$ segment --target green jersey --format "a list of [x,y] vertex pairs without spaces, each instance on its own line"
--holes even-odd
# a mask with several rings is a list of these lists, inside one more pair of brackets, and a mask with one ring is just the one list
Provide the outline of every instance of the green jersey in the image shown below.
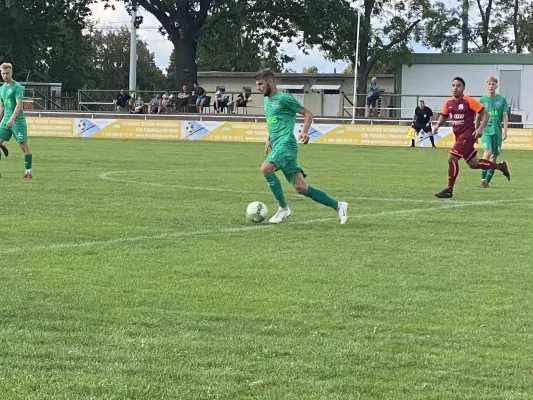
[[486,126],[483,131],[483,135],[497,135],[502,136],[503,114],[504,113],[509,111],[507,100],[502,96],[497,93],[493,99],[488,96],[481,96],[480,101],[483,105],[485,109],[489,114],[489,120]]
[[286,145],[287,147],[297,149],[297,142],[294,133],[294,129],[296,122],[296,115],[303,106],[288,93],[278,91],[272,98],[264,97],[264,103],[265,115],[269,134],[269,138],[273,149],[277,147]]
[[[0,87],[0,101],[2,101],[4,109],[4,113],[3,117],[2,122],[6,122],[10,119],[14,112],[16,105],[18,99],[23,99],[23,93],[24,91],[21,85],[17,81],[12,81],[10,85],[6,84]],[[21,121],[25,119],[22,109],[14,120],[17,121]]]

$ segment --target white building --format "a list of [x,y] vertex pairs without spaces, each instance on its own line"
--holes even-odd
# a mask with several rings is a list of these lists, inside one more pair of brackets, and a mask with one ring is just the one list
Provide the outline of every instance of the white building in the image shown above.
[[427,106],[440,113],[445,99],[451,96],[451,83],[454,77],[458,76],[464,79],[466,83],[465,94],[476,97],[484,95],[486,91],[485,86],[486,79],[490,76],[496,77],[499,81],[498,93],[506,97],[508,101],[513,119],[528,122],[533,122],[533,54],[496,54],[474,53],[460,53],[456,54],[413,54],[411,58],[411,65],[402,65],[397,77],[397,84],[398,92],[402,94],[401,98],[402,118],[411,118],[419,100],[424,100]]

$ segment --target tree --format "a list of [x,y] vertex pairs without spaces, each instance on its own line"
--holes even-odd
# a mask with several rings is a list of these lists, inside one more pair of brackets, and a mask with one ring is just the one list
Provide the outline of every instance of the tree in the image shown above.
[[197,59],[198,69],[204,71],[238,71],[242,72],[255,71],[268,67],[276,72],[281,72],[286,63],[294,60],[281,52],[276,44],[271,41],[264,42],[264,33],[253,28],[253,21],[243,17],[239,22],[232,19],[223,20],[214,25],[210,26],[198,40]]
[[[528,40],[533,32],[533,27],[531,23],[533,16],[533,1],[505,0],[476,0],[473,17],[470,12],[471,19],[477,22],[466,26],[467,40],[470,45],[471,51],[488,53],[497,52],[504,53],[513,52],[520,53],[528,47]],[[447,19],[430,18],[423,26],[424,34],[421,40],[427,47],[437,48],[444,52],[454,52],[460,50],[461,32],[461,11],[456,7],[447,8],[442,2],[437,2],[427,14],[444,15],[450,15]]]
[[89,5],[94,0],[56,0],[52,8],[47,0],[8,0],[0,2],[0,53],[2,60],[11,62],[14,66],[15,73],[23,71],[32,71],[37,70],[49,75],[65,84],[67,90],[77,87],[83,81],[89,53],[89,44],[83,34],[83,29],[90,29],[89,17],[90,13]]
[[[407,60],[411,51],[408,45],[409,40],[415,38],[416,29],[430,8],[429,0],[412,0],[405,2],[392,3],[374,0],[365,0],[361,13],[361,24],[359,46],[359,60],[357,93],[362,94],[366,92],[366,79],[378,61],[386,59],[390,62],[395,63]],[[306,2],[306,15],[302,18],[298,18],[299,27],[303,32],[303,39],[299,44],[303,47],[317,46],[325,52],[327,58],[334,60],[345,60],[355,64],[356,39],[357,10],[353,8],[348,0],[316,0],[312,2]],[[358,106],[364,106],[364,96],[358,96]],[[375,27],[378,22],[384,25],[380,30]]]
[[305,67],[302,69],[302,73],[312,74],[319,73],[319,71],[317,67],[316,66],[312,66],[310,67]]
[[[174,85],[191,84],[197,79],[197,66],[196,61],[198,41],[211,27],[229,19],[239,22],[244,18],[251,22],[247,25],[253,31],[261,32],[264,40],[268,40],[278,46],[282,36],[292,37],[296,33],[289,17],[298,16],[302,5],[296,0],[250,0],[246,1],[238,0],[122,0],[129,10],[139,6],[155,16],[161,24],[161,32],[165,33],[174,46],[174,54],[175,76]],[[112,0],[101,0],[109,4]]]
[[[91,42],[93,45],[93,59],[91,63],[94,72],[92,86],[93,88],[106,89],[114,89],[127,88],[129,83],[129,67],[130,61],[129,57],[130,35],[129,29],[122,28],[118,30],[106,32],[98,31],[91,35]],[[162,71],[155,64],[155,56],[149,50],[145,41],[137,40],[137,88],[140,90],[146,90],[163,89],[165,85],[165,78]]]

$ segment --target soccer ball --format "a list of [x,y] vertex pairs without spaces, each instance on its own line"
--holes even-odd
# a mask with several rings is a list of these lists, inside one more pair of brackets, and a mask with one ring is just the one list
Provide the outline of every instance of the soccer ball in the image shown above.
[[255,223],[259,223],[265,220],[268,214],[268,210],[267,206],[263,203],[258,201],[256,201],[249,204],[246,211],[246,215],[249,219]]
[[186,128],[186,132],[190,134],[194,131],[194,127],[192,122],[187,122],[186,125],[185,130]]

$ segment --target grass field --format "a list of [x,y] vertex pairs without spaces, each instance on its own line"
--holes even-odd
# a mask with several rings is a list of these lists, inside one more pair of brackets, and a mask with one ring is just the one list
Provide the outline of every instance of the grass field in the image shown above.
[[33,138],[34,180],[22,181],[22,153],[10,142],[11,156],[0,162],[3,204],[0,253],[0,399],[283,399],[533,399],[533,316],[531,236],[533,216],[533,158],[529,152],[505,151],[513,172],[512,183],[496,173],[491,189],[478,189],[479,174],[462,163],[454,199],[434,199],[433,194],[446,186],[447,150],[309,145],[299,153],[310,183],[351,204],[349,222],[341,227],[333,211],[296,195],[283,180],[293,214],[288,221],[276,226],[249,223],[244,216],[246,204],[257,199],[266,203],[272,214],[277,207],[259,170],[263,157],[261,144],[48,139]]

